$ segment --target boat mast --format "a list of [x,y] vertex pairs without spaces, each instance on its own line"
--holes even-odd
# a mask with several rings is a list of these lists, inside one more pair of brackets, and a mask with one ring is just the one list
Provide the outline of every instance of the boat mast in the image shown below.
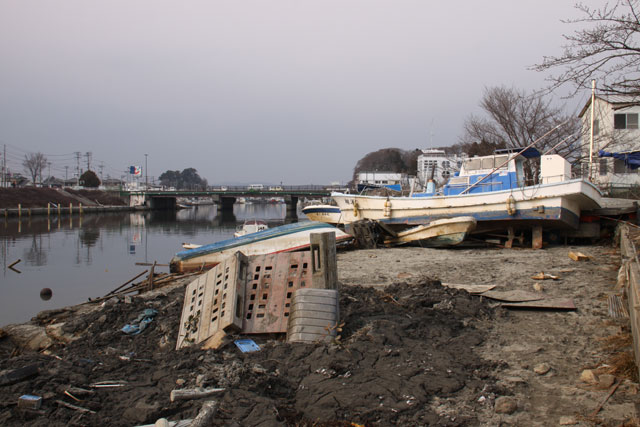
[[592,177],[593,161],[594,137],[594,121],[595,99],[595,90],[596,82],[594,78],[592,81],[591,108],[590,127],[590,144],[589,157],[588,178],[590,182]]

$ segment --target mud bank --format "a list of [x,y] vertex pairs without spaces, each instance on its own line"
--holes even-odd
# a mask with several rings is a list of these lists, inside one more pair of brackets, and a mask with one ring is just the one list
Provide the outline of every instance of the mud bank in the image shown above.
[[[151,423],[162,417],[172,420],[195,418],[205,399],[170,402],[170,390],[200,386],[226,389],[212,398],[221,402],[213,425],[464,425],[618,425],[635,419],[638,385],[614,369],[609,359],[627,348],[603,348],[605,338],[625,333],[625,321],[608,319],[606,294],[614,291],[620,255],[610,246],[582,247],[556,247],[540,251],[476,249],[444,250],[404,248],[344,252],[338,255],[342,328],[339,339],[330,344],[288,344],[279,336],[255,338],[262,350],[244,354],[231,343],[218,350],[174,349],[184,288],[169,288],[155,293],[75,311],[61,310],[38,315],[29,327],[48,328],[48,341],[30,341],[33,348],[46,347],[44,351],[17,350],[11,327],[0,341],[0,371],[36,365],[38,374],[17,383],[0,386],[0,425],[131,425]],[[507,311],[497,301],[441,286],[440,282],[496,285],[496,289],[534,291],[550,297],[573,298],[577,311]],[[138,336],[127,336],[119,330],[149,307],[159,312],[149,327]],[[23,393],[44,397],[40,410],[19,409],[16,401]],[[610,390],[607,374],[620,384],[598,413],[591,415]],[[92,388],[96,381],[127,381],[122,387]],[[579,264],[566,256],[571,249],[592,256]],[[557,280],[537,281],[530,278],[541,271],[557,276]],[[87,395],[71,397],[66,393],[72,386],[92,391]],[[580,377],[585,369],[593,370],[595,381],[585,382]],[[58,401],[90,409],[93,413],[70,409]]]

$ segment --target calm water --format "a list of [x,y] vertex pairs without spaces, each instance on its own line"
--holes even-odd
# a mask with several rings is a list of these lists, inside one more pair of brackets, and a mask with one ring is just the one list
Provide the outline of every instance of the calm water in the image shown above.
[[[0,325],[27,321],[40,311],[80,303],[92,298],[104,295],[149,267],[135,266],[135,262],[155,262],[167,264],[173,255],[182,249],[182,242],[207,244],[233,237],[234,229],[246,219],[264,219],[271,227],[284,224],[285,204],[236,204],[234,208],[234,215],[227,218],[219,217],[215,206],[205,206],[172,212],[156,212],[75,216],[43,217],[16,219],[0,222],[0,261],[2,268],[0,279]],[[48,300],[41,299],[40,290],[50,287],[53,296]],[[22,261],[14,266],[20,274],[7,267],[18,259]],[[168,267],[156,267],[156,272],[168,272]],[[301,221],[304,216],[298,212]]]

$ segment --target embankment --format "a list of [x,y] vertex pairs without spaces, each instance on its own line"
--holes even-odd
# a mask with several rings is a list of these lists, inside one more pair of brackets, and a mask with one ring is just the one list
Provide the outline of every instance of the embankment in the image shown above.
[[58,206],[61,213],[78,210],[81,205],[84,212],[98,212],[124,210],[130,209],[118,193],[99,190],[80,190],[45,188],[35,188],[0,188],[0,209],[4,214],[12,216],[16,215],[43,214],[58,212]]

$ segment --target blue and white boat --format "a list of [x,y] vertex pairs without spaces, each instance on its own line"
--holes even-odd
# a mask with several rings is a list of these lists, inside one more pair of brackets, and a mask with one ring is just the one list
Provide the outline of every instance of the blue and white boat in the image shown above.
[[539,184],[525,186],[525,180],[523,163],[526,158],[541,156],[535,148],[497,151],[494,155],[468,158],[464,161],[459,174],[451,178],[441,192],[421,193],[406,197],[371,196],[337,193],[332,193],[332,197],[340,209],[343,222],[348,223],[364,219],[377,220],[390,225],[404,226],[424,224],[437,219],[470,216],[477,221],[476,231],[505,228],[505,226],[577,228],[582,211],[601,208],[602,194],[595,185],[584,179],[571,179],[571,164],[559,155],[542,155]]
[[336,234],[336,244],[344,243],[352,239],[350,235],[326,223],[305,221],[271,228],[266,230],[210,244],[197,247],[179,252],[173,257],[170,263],[170,272],[178,272],[191,271],[215,266],[223,259],[239,251],[248,256],[287,252],[307,249],[310,245],[310,234],[332,231]]
[[341,209],[337,206],[321,204],[316,205],[310,205],[302,208],[302,212],[309,220],[313,221],[317,221],[324,222],[330,224],[337,225],[343,223],[341,220]]

